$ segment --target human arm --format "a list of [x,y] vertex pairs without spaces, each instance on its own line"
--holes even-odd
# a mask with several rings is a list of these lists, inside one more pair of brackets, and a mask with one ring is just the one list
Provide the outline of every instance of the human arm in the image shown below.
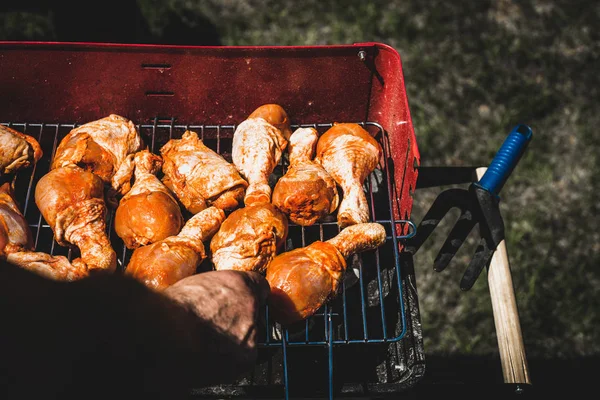
[[[260,303],[268,292],[268,285],[258,274],[230,271],[207,272],[182,280],[162,294],[152,291],[139,282],[121,275],[100,276],[69,283],[48,280],[4,262],[0,268],[0,314],[3,318],[0,333],[0,373],[4,380],[1,390],[18,396],[30,398],[34,396],[70,398],[149,396],[176,398],[185,396],[190,388],[213,384],[235,377],[255,361],[255,324]],[[228,325],[234,319],[236,324]]]

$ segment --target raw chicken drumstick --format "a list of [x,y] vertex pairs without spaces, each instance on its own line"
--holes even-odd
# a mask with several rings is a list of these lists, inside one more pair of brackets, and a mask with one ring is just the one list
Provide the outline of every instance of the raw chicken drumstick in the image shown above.
[[271,189],[267,180],[280,159],[283,151],[286,147],[291,133],[287,113],[277,104],[267,104],[258,108],[243,122],[239,125],[234,133],[232,148],[232,157],[235,165],[249,182],[244,201],[245,207],[236,210],[229,215],[211,241],[212,262],[217,270],[229,269],[262,272],[281,248],[287,237],[288,229],[287,216],[271,203]]
[[98,176],[105,184],[109,185],[108,200],[112,206],[117,207],[115,196],[124,195],[130,188],[130,183],[134,165],[133,161],[134,153],[145,148],[144,144],[135,125],[128,119],[118,115],[111,114],[101,119],[87,123],[73,129],[63,138],[58,146],[50,167],[51,170],[70,165],[76,165],[87,171],[91,172]]
[[[86,271],[79,265],[73,266],[65,256],[52,256],[48,254],[34,251],[34,244],[29,225],[21,212],[13,194],[13,186],[16,175],[11,179],[7,180],[0,185],[0,257],[13,264],[53,279],[69,280],[79,278]],[[38,142],[32,137],[0,124],[0,175],[4,180],[10,174],[15,174],[19,169],[28,167],[37,163],[43,154],[42,150]]]
[[87,275],[87,271],[81,263],[72,265],[65,256],[54,256],[41,252],[35,252],[32,235],[27,222],[20,210],[13,196],[13,190],[9,182],[5,182],[0,187],[0,257],[10,263],[31,271],[48,278],[60,280],[71,280],[78,279]]
[[21,168],[25,168],[36,163],[42,156],[42,150],[37,140],[30,136],[0,124],[0,176],[13,173]]
[[116,268],[116,255],[106,232],[106,222],[107,210],[105,200],[105,185],[109,187],[106,198],[112,206],[117,207],[116,195],[126,193],[130,188],[131,175],[134,167],[133,154],[145,146],[134,124],[126,118],[112,114],[104,118],[87,123],[71,130],[59,143],[48,173],[39,180],[35,192],[35,201],[44,218],[53,231],[55,240],[62,246],[74,245],[79,248],[82,257],[73,261],[74,265],[82,266],[88,272],[114,272]]
[[[28,223],[19,208],[13,194],[14,176],[10,182],[6,181],[0,185],[0,258],[6,259],[10,263],[52,279],[69,280],[78,279],[86,275],[86,268],[81,264],[72,265],[65,256],[54,256],[41,252],[35,252],[33,240]],[[42,156],[43,152],[37,140],[30,136],[9,128],[0,125],[0,176],[16,173],[19,169],[28,167],[37,163]]]
[[177,234],[182,228],[184,221],[179,205],[171,192],[160,180],[155,174],[162,168],[162,158],[146,149],[136,153],[134,157],[135,169],[135,180],[133,186],[121,200],[115,214],[114,224],[116,233],[124,242],[127,248],[132,249],[158,241]]
[[241,177],[235,166],[226,161],[223,157],[204,145],[195,132],[186,130],[181,139],[172,139],[161,148],[161,154],[163,158],[163,170],[164,174],[163,183],[173,191],[183,205],[190,213],[195,214],[209,206],[216,206],[227,212],[236,208],[242,203],[248,183]]
[[284,176],[279,179],[273,190],[272,203],[289,216],[292,222],[305,226],[311,225],[332,212],[337,208],[339,200],[336,182],[321,165],[313,161],[316,144],[318,140],[318,134],[315,128],[299,128],[290,136],[289,151],[289,167]]
[[284,244],[288,233],[288,224],[287,217],[276,207],[270,203],[260,203],[247,206],[236,210],[230,214],[213,237],[210,244],[212,255],[212,260],[216,270],[224,270],[231,269],[235,270],[265,272],[264,270]]
[[32,251],[34,247],[31,231],[27,222],[19,209],[17,204],[14,198],[12,188],[10,182],[4,182],[0,188],[0,256],[5,257],[11,253],[22,251]]
[[82,257],[73,261],[74,265],[85,264],[85,268],[90,272],[114,272],[116,268],[116,255],[112,247],[106,232],[106,217],[107,211],[104,199],[104,183],[98,176],[77,166],[73,165],[55,169],[43,176],[36,185],[35,194],[35,201],[42,215],[53,231],[55,240],[62,246],[68,246],[73,245],[79,248]]
[[269,185],[269,177],[280,160],[283,152],[287,146],[289,138],[291,134],[289,117],[281,106],[274,104],[267,104],[258,108],[244,121],[238,125],[234,133],[232,145],[232,161],[249,185],[246,190],[244,201],[246,205],[271,201],[271,189]]
[[206,257],[205,248],[203,242],[209,239],[217,230],[223,221],[225,216],[223,210],[213,206],[204,210],[190,218],[179,233],[149,245],[137,248],[133,253],[125,273],[139,280],[152,289],[161,291],[180,280],[196,273],[196,269]]
[[369,212],[367,200],[363,187],[363,182],[376,167],[382,155],[382,149],[378,142],[364,129],[360,125],[352,123],[334,123],[320,138],[317,144],[317,152],[316,159],[335,180],[342,190],[343,194],[339,207],[337,220],[341,228],[358,223],[364,223],[369,221]]
[[344,229],[335,237],[324,242],[316,241],[306,247],[293,250],[278,255],[268,266],[266,276],[271,288],[269,304],[275,319],[283,324],[289,324],[306,318],[314,314],[320,307],[337,294],[347,266],[346,261],[350,256],[365,251],[375,249],[385,243],[386,233],[382,225],[375,223],[359,223]]
[[[27,222],[20,210],[13,194],[13,186],[16,175],[9,179],[8,175],[15,174],[20,168],[26,168],[37,163],[42,156],[43,152],[37,140],[30,136],[0,124],[0,176],[2,180],[0,188],[0,258],[7,259],[13,253],[33,252],[34,246],[32,235]],[[13,259],[8,262],[15,263]]]

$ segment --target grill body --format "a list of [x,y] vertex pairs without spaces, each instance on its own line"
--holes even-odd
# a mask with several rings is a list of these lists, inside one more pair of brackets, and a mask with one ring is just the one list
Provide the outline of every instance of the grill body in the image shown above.
[[[381,142],[384,152],[384,161],[365,182],[372,219],[384,225],[388,233],[388,242],[377,251],[365,253],[350,260],[356,278],[346,281],[339,296],[301,324],[285,330],[270,320],[266,308],[261,328],[259,358],[255,369],[231,384],[193,390],[196,397],[332,397],[348,395],[393,394],[413,386],[423,377],[425,364],[416,286],[412,258],[403,251],[403,239],[415,232],[410,220],[413,192],[416,185],[419,154],[409,110],[400,56],[394,49],[379,43],[364,43],[352,45],[300,47],[206,47],[64,43],[0,42],[0,122],[37,138],[45,154],[35,167],[19,172],[16,184],[16,195],[34,236],[37,250],[75,258],[77,249],[65,249],[54,242],[52,232],[41,216],[33,200],[34,185],[47,172],[57,144],[74,127],[112,113],[125,116],[135,122],[151,151],[156,152],[171,138],[180,137],[186,129],[195,130],[208,146],[231,161],[231,141],[235,127],[257,107],[266,103],[279,103],[288,112],[294,127],[312,126],[322,133],[335,122],[358,122]],[[340,231],[333,219],[309,227],[291,226],[286,250],[305,246],[316,240],[328,240]],[[108,225],[115,249],[119,255],[120,272],[125,268],[131,254],[116,235],[112,224],[113,210]],[[286,170],[285,159],[273,174],[281,176]]]

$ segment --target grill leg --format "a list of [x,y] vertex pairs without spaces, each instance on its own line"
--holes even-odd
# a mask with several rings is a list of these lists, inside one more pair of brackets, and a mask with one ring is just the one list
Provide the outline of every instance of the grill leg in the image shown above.
[[287,327],[282,330],[282,339],[281,337],[282,345],[283,368],[284,387],[285,400],[289,400],[289,384],[288,379],[287,356]]
[[331,313],[329,312],[326,319],[327,325],[328,344],[327,347],[328,354],[329,384],[328,388],[329,390],[329,399],[332,400],[334,396],[333,391],[333,341],[332,337],[333,333],[332,326]]

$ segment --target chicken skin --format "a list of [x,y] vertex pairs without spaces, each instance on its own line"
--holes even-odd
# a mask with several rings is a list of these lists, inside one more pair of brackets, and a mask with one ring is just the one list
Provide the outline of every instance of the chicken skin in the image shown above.
[[[39,180],[35,192],[35,202],[42,215],[53,231],[55,240],[62,246],[76,246],[80,251],[81,257],[71,263],[90,273],[106,272],[111,273],[116,270],[116,254],[110,242],[106,230],[107,203],[114,208],[118,207],[117,195],[124,195],[131,188],[131,179],[134,167],[134,153],[145,147],[135,125],[129,119],[113,114],[104,118],[84,124],[71,130],[59,143],[50,166],[50,171]],[[104,187],[108,187],[107,194]]]
[[0,124],[0,176],[14,173],[19,169],[28,167],[36,163],[42,156],[42,150],[37,140],[30,136]]
[[321,165],[313,161],[318,134],[315,128],[299,128],[290,136],[289,151],[289,166],[284,176],[280,178],[273,189],[272,202],[289,217],[290,221],[303,226],[309,226],[331,213],[337,208],[339,200],[336,182]]
[[82,263],[71,264],[65,256],[54,256],[41,252],[35,252],[32,235],[27,222],[20,210],[14,198],[11,185],[7,182],[0,186],[0,257],[10,263],[31,271],[48,278],[58,280],[74,280],[87,276],[87,270]]
[[274,104],[267,104],[258,108],[244,121],[238,125],[234,133],[232,145],[232,162],[249,184],[246,190],[244,201],[245,205],[271,201],[271,188],[269,184],[269,177],[280,160],[283,152],[286,149],[291,132],[289,118],[281,106]]
[[107,210],[104,200],[104,183],[100,177],[77,166],[71,165],[52,170],[40,179],[35,189],[35,201],[42,215],[53,231],[55,240],[62,246],[75,246],[80,249],[81,258],[74,260],[73,264],[79,265],[84,264],[86,269],[91,273],[98,272],[114,272],[116,268],[116,254],[112,247],[106,232],[106,220]]
[[292,133],[290,125],[290,121],[284,109],[279,104],[266,104],[259,107],[249,115],[248,119],[261,118],[278,129],[286,140],[289,140]]
[[328,301],[337,294],[347,267],[346,260],[351,256],[361,252],[375,249],[384,244],[386,240],[385,228],[381,225],[376,223],[359,223],[346,228],[333,238],[324,242],[317,241],[303,248],[295,249],[278,255],[267,267],[266,278],[270,285],[271,289],[269,304],[275,320],[283,324],[290,324],[304,319],[312,315]]
[[382,149],[379,143],[364,129],[360,125],[352,123],[334,123],[319,139],[317,146],[317,152],[316,159],[335,180],[342,190],[342,199],[339,205],[337,221],[340,227],[343,228],[353,224],[369,222],[369,210],[366,196],[363,188],[363,184],[368,175],[374,171],[382,156]]
[[31,232],[28,224],[18,207],[13,195],[11,184],[7,182],[0,185],[0,256],[5,257],[11,253],[26,250],[30,251],[34,249],[34,245]]
[[288,223],[287,216],[271,203],[271,189],[268,183],[268,179],[274,168],[278,164],[287,145],[290,134],[289,119],[283,108],[275,104],[267,104],[258,108],[235,129],[232,146],[232,157],[234,164],[248,182],[244,201],[245,207],[235,210],[229,215],[211,241],[212,262],[217,270],[234,270],[262,272],[281,248],[288,234]]
[[260,203],[247,206],[236,210],[230,214],[213,237],[210,244],[212,255],[212,261],[216,270],[234,270],[263,272],[269,263],[281,248],[287,238],[288,230],[288,221],[286,216],[276,207],[270,203]]
[[203,242],[209,239],[219,228],[225,217],[224,211],[217,207],[213,206],[204,210],[190,218],[179,233],[149,245],[140,247],[135,250],[124,273],[139,280],[152,289],[162,291],[180,280],[196,273],[197,268],[206,257],[205,248]]
[[179,205],[171,192],[160,180],[156,175],[162,166],[162,160],[160,156],[153,154],[146,149],[136,153],[134,157],[135,171],[135,180],[133,186],[121,200],[115,214],[115,231],[125,244],[127,248],[132,249],[158,241],[177,234],[182,228],[184,221]]
[[0,245],[0,257],[5,258],[9,254],[21,251],[32,251],[34,247],[31,231],[27,222],[21,212],[13,193],[15,175],[11,178],[7,176],[14,174],[19,170],[36,164],[42,156],[43,152],[37,140],[30,136],[0,124]]
[[129,189],[134,166],[133,159],[135,152],[142,150],[145,146],[137,129],[133,122],[119,115],[112,114],[101,119],[87,123],[73,129],[63,138],[58,146],[50,167],[51,170],[70,165],[77,165],[86,171],[94,173],[109,187],[108,198],[110,205],[116,207],[116,196],[125,194]]
[[216,206],[227,212],[234,210],[242,203],[248,183],[241,177],[235,166],[226,161],[223,157],[204,145],[195,132],[186,130],[181,139],[172,139],[161,148],[161,153],[163,160],[164,184],[172,190],[183,205],[190,213],[195,214],[210,206]]
[[[18,205],[13,192],[14,177],[11,182],[3,182],[0,187],[0,257],[13,264],[51,279],[62,280],[74,280],[87,276],[87,270],[84,264],[79,262],[74,265],[64,256],[54,256],[41,252],[34,251],[34,244],[30,228]],[[42,156],[43,152],[37,140],[30,136],[0,125],[0,175],[16,173],[20,169],[35,165]]]

